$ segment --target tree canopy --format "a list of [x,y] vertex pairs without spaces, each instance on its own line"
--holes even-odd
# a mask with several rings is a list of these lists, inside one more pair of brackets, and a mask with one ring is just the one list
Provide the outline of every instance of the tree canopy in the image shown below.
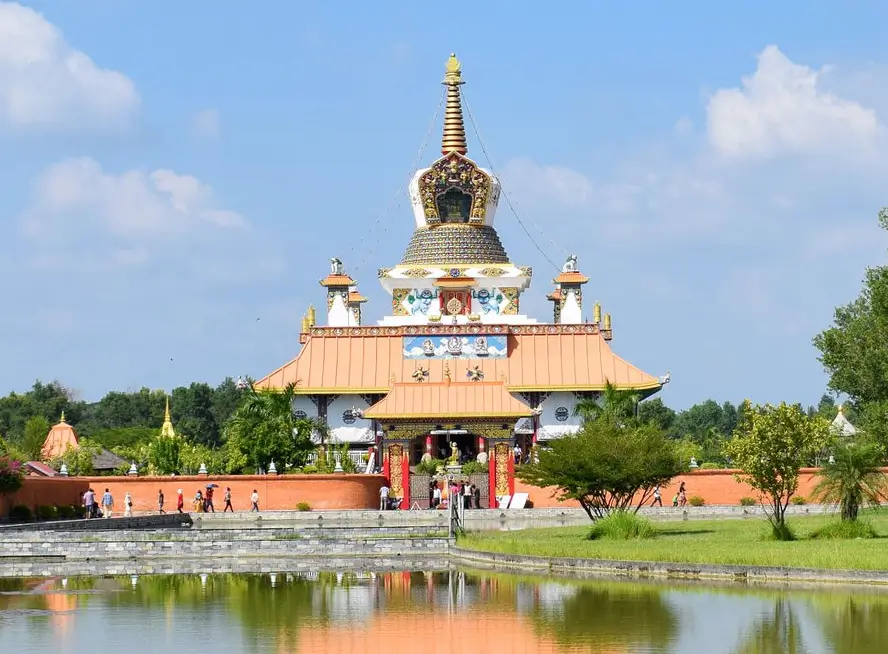
[[755,406],[745,402],[742,413],[743,418],[738,426],[734,438],[726,445],[726,451],[742,471],[736,478],[747,483],[767,500],[766,510],[777,537],[785,538],[790,535],[785,526],[785,513],[792,497],[798,489],[799,473],[802,467],[814,464],[817,456],[827,447],[831,439],[829,423],[819,416],[810,417],[797,406],[787,404]]

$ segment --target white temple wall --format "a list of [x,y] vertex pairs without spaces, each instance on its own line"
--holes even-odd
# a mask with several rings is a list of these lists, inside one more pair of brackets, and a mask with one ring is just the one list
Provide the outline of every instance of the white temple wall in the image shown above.
[[307,396],[302,395],[298,395],[293,398],[292,405],[292,411],[297,418],[317,419],[319,417],[318,413],[318,409],[314,402]]
[[538,432],[538,441],[549,440],[577,432],[581,424],[581,418],[575,414],[577,400],[576,395],[572,392],[554,392],[545,399],[542,404],[542,412],[540,416],[540,428]]
[[565,290],[562,286],[562,291],[565,292],[565,298],[561,310],[561,318],[560,322],[563,324],[582,324],[582,310],[575,290]]
[[364,443],[372,445],[375,441],[371,427],[372,421],[350,415],[351,409],[365,410],[369,408],[368,403],[359,395],[340,395],[327,405],[327,423],[330,429],[331,439],[341,443]]
[[347,304],[341,294],[337,293],[333,298],[332,304],[329,304],[327,319],[327,325],[333,327],[341,327],[354,326],[354,321],[351,313],[348,308]]

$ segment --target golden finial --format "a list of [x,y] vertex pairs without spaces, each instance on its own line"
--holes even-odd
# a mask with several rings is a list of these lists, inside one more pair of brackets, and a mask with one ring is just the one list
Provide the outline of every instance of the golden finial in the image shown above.
[[453,53],[447,61],[445,76],[443,83],[447,86],[447,96],[442,143],[442,154],[446,155],[452,152],[457,152],[463,155],[467,154],[467,145],[461,105],[459,86],[464,83],[461,77],[461,64]]
[[309,319],[307,315],[303,315],[301,323],[301,331],[302,333],[306,333],[309,331],[310,327]]
[[[61,413],[60,423],[65,423],[65,413],[63,410]],[[841,411],[841,408],[840,409]]]
[[604,318],[604,330],[606,331],[610,331],[612,327],[611,322],[611,314],[609,313],[605,313]]
[[171,422],[170,409],[169,396],[166,396],[165,411],[164,418],[164,422]]
[[601,306],[599,302],[596,302],[593,307],[593,323],[597,324],[601,324]]
[[309,305],[308,311],[308,315],[309,327],[314,327],[316,324],[316,311],[313,305]]
[[[841,404],[839,404],[837,408],[838,410],[838,415],[843,415],[843,405]],[[63,415],[64,417],[64,414]]]

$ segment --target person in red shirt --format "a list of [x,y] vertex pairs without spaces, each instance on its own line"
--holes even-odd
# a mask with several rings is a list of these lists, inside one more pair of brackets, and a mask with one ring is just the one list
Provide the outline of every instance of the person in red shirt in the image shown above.
[[177,489],[177,509],[179,513],[183,513],[184,501],[183,489]]

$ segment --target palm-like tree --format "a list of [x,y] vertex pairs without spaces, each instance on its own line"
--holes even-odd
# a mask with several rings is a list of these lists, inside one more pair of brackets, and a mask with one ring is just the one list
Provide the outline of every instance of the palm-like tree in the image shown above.
[[235,441],[253,466],[266,470],[273,460],[279,465],[302,464],[313,447],[312,436],[317,434],[323,442],[328,430],[328,426],[319,419],[297,418],[292,410],[296,384],[291,382],[281,391],[255,390],[251,384],[241,404],[226,426],[227,437]]
[[578,401],[575,408],[575,414],[581,417],[584,422],[591,422],[603,418],[611,419],[616,422],[622,422],[633,420],[637,414],[637,406],[641,399],[638,393],[632,390],[619,389],[615,385],[608,381],[600,397],[587,397]]
[[820,480],[813,492],[813,496],[823,501],[839,504],[842,521],[853,521],[857,519],[860,507],[866,504],[878,505],[881,500],[886,497],[886,479],[880,468],[885,453],[879,444],[859,439],[854,441],[841,440],[837,443],[833,452],[834,462],[823,467],[819,473]]

